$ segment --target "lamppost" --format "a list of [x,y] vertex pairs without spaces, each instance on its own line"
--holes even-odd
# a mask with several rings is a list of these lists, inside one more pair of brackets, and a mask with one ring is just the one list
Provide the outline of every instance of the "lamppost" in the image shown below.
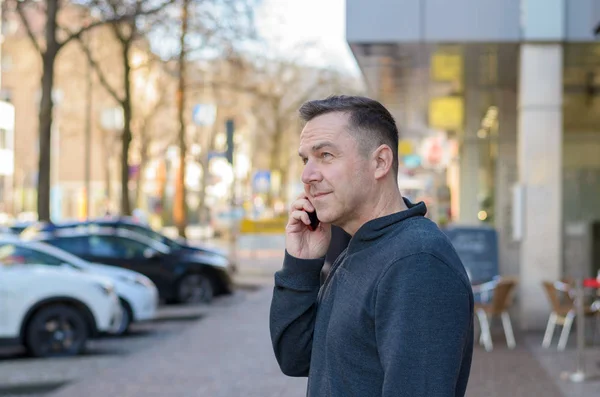
[[[102,130],[107,133],[116,135],[122,132],[124,125],[124,115],[122,107],[104,108],[101,114],[101,124]],[[107,198],[108,204],[112,208],[111,202],[112,198],[110,192],[111,191],[107,191]],[[107,157],[104,161],[108,162],[107,167],[109,169],[110,165],[110,161],[111,157],[109,152]],[[111,183],[110,179],[110,175],[107,176],[107,184]],[[111,143],[113,138],[114,137],[110,137]],[[113,190],[108,188],[108,184],[107,186],[107,190]],[[106,172],[110,174],[110,170]]]
[[[87,221],[90,217],[91,183],[91,154],[92,104],[93,91],[92,70],[93,66],[90,59],[88,58],[86,73],[86,83],[87,87],[86,96],[85,123],[84,158],[85,198],[85,215]],[[91,30],[90,30],[84,34],[85,45],[89,48],[92,41]],[[87,26],[91,22],[88,18]]]

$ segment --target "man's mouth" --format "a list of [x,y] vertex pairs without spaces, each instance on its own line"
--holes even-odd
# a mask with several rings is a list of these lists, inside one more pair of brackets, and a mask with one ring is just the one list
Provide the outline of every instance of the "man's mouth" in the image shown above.
[[316,198],[322,197],[326,195],[330,194],[330,192],[321,192],[323,193],[319,193],[313,194],[313,197]]

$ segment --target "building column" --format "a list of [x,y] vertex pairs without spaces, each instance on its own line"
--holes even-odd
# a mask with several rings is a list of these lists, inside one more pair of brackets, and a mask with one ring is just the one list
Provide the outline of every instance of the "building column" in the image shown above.
[[562,273],[562,141],[563,121],[562,117],[563,85],[563,49],[561,44],[535,44],[523,43],[520,49],[518,100],[518,135],[517,140],[519,184],[523,192],[522,232],[520,256],[520,291],[519,295],[521,322],[523,329],[543,329],[546,323],[549,310],[549,304],[542,288],[542,280],[558,280]]
[[477,133],[481,126],[482,117],[485,113],[485,106],[481,103],[486,97],[479,87],[480,56],[474,46],[468,46],[464,52],[464,66],[465,70],[464,77],[465,123],[459,157],[460,165],[459,216],[458,222],[463,225],[480,225],[481,221],[477,218],[480,206],[480,157],[481,145]]

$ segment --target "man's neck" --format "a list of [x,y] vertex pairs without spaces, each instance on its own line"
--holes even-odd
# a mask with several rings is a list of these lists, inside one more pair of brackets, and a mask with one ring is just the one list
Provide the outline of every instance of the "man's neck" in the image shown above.
[[366,223],[372,220],[396,213],[408,209],[397,186],[395,187],[376,195],[372,200],[366,200],[364,205],[357,217],[349,222],[343,228],[348,234],[353,235]]

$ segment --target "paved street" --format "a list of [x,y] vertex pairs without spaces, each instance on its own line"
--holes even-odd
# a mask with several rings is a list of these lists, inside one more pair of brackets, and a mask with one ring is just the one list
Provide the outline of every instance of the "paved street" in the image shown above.
[[[0,358],[0,387],[21,379],[35,377],[38,384],[46,382],[46,392],[50,391],[54,381],[55,392],[42,394],[33,390],[21,390],[19,395],[53,397],[104,397],[108,395],[123,397],[153,396],[218,397],[258,396],[263,397],[292,397],[305,395],[306,380],[289,378],[280,373],[272,352],[268,328],[268,315],[272,285],[272,274],[280,265],[282,251],[262,247],[254,253],[240,251],[239,259],[241,274],[238,281],[243,288],[233,296],[216,300],[211,306],[191,307],[169,307],[161,310],[161,320],[146,324],[129,338],[110,338],[92,342],[88,356],[49,361],[41,372],[39,360]],[[501,333],[494,334],[495,350],[488,354],[480,346],[476,346],[468,392],[469,397],[508,396],[583,397],[600,395],[600,382],[576,385],[560,379],[561,371],[575,369],[574,351],[571,345],[565,353],[540,349],[541,334],[517,335],[518,347],[513,352],[506,348]],[[600,349],[591,349],[587,356],[589,370],[597,370]],[[7,388],[4,393],[0,388],[0,396],[10,395]]]
[[143,396],[206,396],[217,397],[240,396],[303,396],[305,380],[287,378],[280,373],[271,351],[268,329],[268,304],[270,297],[270,288],[265,288],[259,291],[248,294],[244,302],[236,306],[229,307],[201,321],[178,336],[134,356],[124,358],[118,366],[96,373],[92,379],[66,387],[53,396],[60,397],[103,397],[109,395],[128,397]]

